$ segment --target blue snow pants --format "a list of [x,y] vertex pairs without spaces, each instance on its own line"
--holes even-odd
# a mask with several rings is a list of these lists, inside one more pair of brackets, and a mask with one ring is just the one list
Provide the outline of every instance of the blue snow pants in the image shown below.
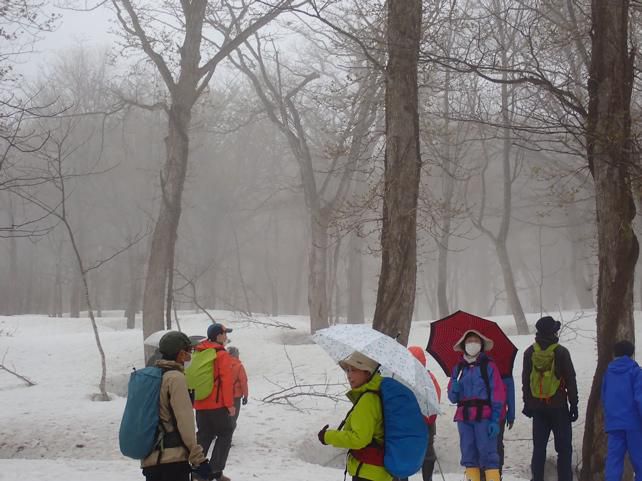
[[496,437],[491,439],[488,435],[488,428],[489,420],[483,420],[475,422],[463,421],[457,422],[460,440],[461,460],[461,465],[467,467],[480,467],[482,470],[487,469],[498,469],[500,466],[500,461],[497,449],[498,442]]
[[631,431],[617,430],[607,432],[608,440],[608,446],[605,470],[605,481],[621,481],[623,475],[624,457],[628,450],[630,460],[635,472],[635,481],[642,481],[642,431]]

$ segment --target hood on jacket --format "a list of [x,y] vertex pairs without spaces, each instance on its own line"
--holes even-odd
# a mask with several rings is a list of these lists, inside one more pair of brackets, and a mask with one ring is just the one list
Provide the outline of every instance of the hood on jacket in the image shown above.
[[194,349],[197,351],[202,351],[211,348],[218,350],[216,351],[225,350],[224,346],[218,343],[209,340],[209,339],[205,339],[199,343]]
[[426,366],[426,357],[424,351],[424,349],[419,346],[410,346],[409,345],[408,350],[425,368]]
[[540,347],[544,350],[554,343],[559,343],[559,339],[557,335],[553,334],[548,334],[536,333],[535,340]]
[[161,368],[161,369],[172,370],[177,370],[183,372],[184,372],[184,366],[176,361],[168,360],[161,359],[156,361],[155,366]]
[[607,370],[612,373],[617,374],[622,374],[631,370],[631,369],[639,367],[636,361],[629,357],[625,356],[621,356],[616,358],[609,363]]
[[353,404],[359,399],[360,395],[369,390],[372,391],[379,391],[380,386],[382,381],[382,377],[377,371],[368,382],[357,388],[349,390],[346,395],[350,400]]

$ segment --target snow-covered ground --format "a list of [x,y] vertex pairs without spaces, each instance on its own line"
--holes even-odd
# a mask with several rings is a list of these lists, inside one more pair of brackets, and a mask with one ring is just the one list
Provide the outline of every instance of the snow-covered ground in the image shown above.
[[[88,319],[60,319],[37,316],[0,317],[0,358],[3,364],[36,383],[32,388],[6,371],[0,371],[0,480],[47,481],[119,481],[143,479],[136,461],[122,457],[118,448],[118,429],[125,402],[124,392],[131,367],[143,365],[141,329],[127,330],[120,312],[98,320],[101,336],[108,361],[108,390],[114,398],[108,402],[94,402],[101,366]],[[239,348],[250,381],[250,402],[242,409],[226,473],[234,481],[338,481],[343,479],[344,453],[318,444],[316,433],[325,423],[338,424],[349,407],[342,394],[346,388],[343,373],[320,348],[309,340],[307,318],[290,316],[276,318],[256,317],[258,321],[287,323],[296,329],[276,328],[241,320],[232,313],[214,311],[213,316],[235,329],[230,336],[233,345]],[[570,348],[578,375],[581,413],[585,408],[595,365],[595,314],[564,312],[560,318],[567,323],[562,333],[562,342]],[[528,479],[531,447],[530,422],[519,413],[514,429],[506,433],[506,459],[504,480]],[[457,430],[452,420],[453,407],[442,401],[443,415],[439,418],[436,451],[446,481],[460,481],[463,477],[459,462]],[[204,315],[181,313],[181,327],[189,334],[205,334],[209,321]],[[413,323],[410,344],[426,346],[429,333],[429,321]],[[336,401],[326,396],[294,396],[281,403],[263,401],[266,397],[305,392],[324,393],[338,397]],[[521,352],[515,363],[518,414],[521,410]],[[574,427],[574,443],[578,460],[584,421],[582,415]],[[521,351],[532,342],[533,337],[510,335]],[[493,318],[510,334],[515,332],[510,317]],[[444,388],[447,380],[430,357],[428,362]],[[549,446],[550,467],[554,472],[554,450],[551,442]],[[538,316],[533,314],[528,320],[533,323]],[[436,480],[441,479],[436,468]]]

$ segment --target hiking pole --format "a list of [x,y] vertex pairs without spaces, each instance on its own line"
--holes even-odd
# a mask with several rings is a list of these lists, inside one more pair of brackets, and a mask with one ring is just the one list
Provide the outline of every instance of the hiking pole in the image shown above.
[[435,454],[435,459],[441,475],[442,481],[446,481],[445,478],[443,470],[439,461],[439,459],[436,453]]

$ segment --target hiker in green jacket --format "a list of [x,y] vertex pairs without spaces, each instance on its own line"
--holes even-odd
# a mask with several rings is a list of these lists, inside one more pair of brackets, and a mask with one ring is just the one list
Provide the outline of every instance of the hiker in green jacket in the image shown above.
[[[344,421],[337,430],[330,429],[328,424],[317,434],[321,443],[331,445],[338,448],[348,449],[347,466],[347,471],[352,477],[352,481],[391,481],[393,477],[383,466],[383,452],[382,448],[384,437],[383,415],[380,397],[375,393],[370,393],[366,391],[378,391],[382,378],[376,371],[378,367],[378,363],[358,352],[354,353],[338,363],[345,371],[351,389],[346,395],[354,405]],[[357,403],[361,395],[365,396],[361,401]]]

